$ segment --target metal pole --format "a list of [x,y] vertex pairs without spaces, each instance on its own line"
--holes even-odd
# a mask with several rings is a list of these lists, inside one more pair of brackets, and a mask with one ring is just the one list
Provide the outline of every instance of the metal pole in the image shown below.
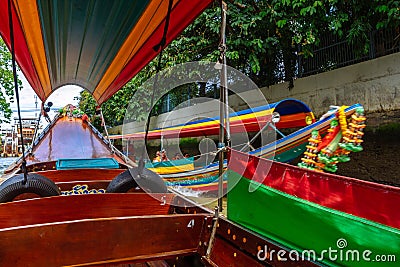
[[267,124],[257,132],[255,136],[246,144],[238,151],[242,152],[243,151],[252,144],[257,137],[270,125],[270,122],[267,122]]
[[39,130],[40,122],[42,114],[41,112],[39,115],[39,118],[37,120],[37,125],[36,123],[34,134],[32,139],[32,143],[31,147],[33,147],[33,143],[35,142],[36,137]]
[[[18,85],[18,81],[16,69],[16,59],[15,54],[14,37],[14,33],[12,17],[12,7],[11,0],[8,0],[8,13],[9,17],[10,37],[11,48],[12,60],[12,65],[14,84],[15,93],[17,102],[18,115],[19,121],[19,126],[21,145],[22,159],[21,170],[24,176],[23,184],[25,185],[27,181],[27,175],[28,175],[26,166],[25,153],[24,143],[23,136],[22,120],[20,106],[20,102]],[[17,154],[18,152],[18,146],[17,148]],[[17,132],[18,134],[18,129]]]
[[[226,20],[226,16],[227,6],[225,2],[221,1],[221,27],[220,31],[221,39],[219,48],[221,52],[220,58],[220,62],[222,66],[220,78],[221,79],[220,84],[220,118],[219,141],[218,145],[219,153],[219,172],[218,195],[218,210],[220,213],[223,209],[223,180],[225,143],[225,130],[227,134],[227,141],[230,141],[229,122],[226,118],[228,108],[227,105],[227,95],[226,58],[225,54],[226,46],[225,38]],[[224,126],[228,128],[224,129]]]

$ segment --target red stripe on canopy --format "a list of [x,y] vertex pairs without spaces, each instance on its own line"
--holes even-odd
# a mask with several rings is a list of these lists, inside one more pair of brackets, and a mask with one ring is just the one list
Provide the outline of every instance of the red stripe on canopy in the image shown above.
[[252,180],[283,192],[323,206],[347,213],[393,227],[400,229],[400,212],[398,204],[400,201],[400,188],[384,185],[336,175],[307,170],[283,163],[276,162],[242,153],[234,150],[230,150],[230,154],[228,168],[248,179]]

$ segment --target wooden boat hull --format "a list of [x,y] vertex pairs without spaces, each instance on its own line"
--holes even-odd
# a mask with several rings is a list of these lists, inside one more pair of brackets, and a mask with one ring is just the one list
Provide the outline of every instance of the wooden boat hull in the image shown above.
[[[271,159],[280,162],[289,162],[303,154],[306,148],[306,146],[313,130],[318,130],[321,135],[325,135],[330,126],[330,122],[336,117],[332,115],[322,120],[314,123],[282,138],[255,150],[249,152],[250,155],[254,155],[262,158]],[[168,186],[180,186],[194,191],[213,192],[218,190],[218,164],[212,164],[203,169],[196,170],[192,172],[185,172],[174,174],[161,175],[167,183]],[[345,109],[346,116],[351,116],[357,108],[362,106],[359,104],[355,104]],[[227,181],[224,182],[224,187],[227,188]]]
[[[227,241],[219,228],[219,217],[187,200],[176,196],[162,195],[161,202],[137,192],[136,187],[131,187],[133,192],[99,195],[91,194],[43,197],[21,194],[18,200],[1,199],[0,208],[0,241],[2,245],[0,256],[0,266],[66,266],[109,265],[131,262],[140,262],[164,259],[170,260],[174,266],[180,257],[197,254],[206,264],[221,266],[228,261],[237,266],[246,264],[261,265],[254,256],[254,248]],[[191,23],[212,1],[181,0],[172,1],[109,1],[99,5],[90,1],[28,1],[0,1],[0,32],[7,46],[12,48],[13,53],[28,81],[43,103],[59,87],[69,84],[79,85],[92,93],[97,103],[101,105],[125,84]],[[20,175],[22,159],[6,171],[7,181],[0,185],[2,190],[13,190],[12,185],[19,185],[18,190],[32,186],[30,181],[48,182],[55,189],[69,191],[82,182],[96,189],[101,189],[123,176],[119,171],[129,174],[122,154],[115,150],[109,142],[85,120],[74,117],[77,113],[68,105],[68,117],[58,118],[39,136],[29,154],[24,155],[30,176]],[[77,166],[64,170],[58,168],[61,159],[86,160],[112,158],[118,161],[116,172],[98,168],[82,168]],[[231,229],[260,242],[270,242],[255,237],[252,233],[227,222]],[[147,179],[151,176],[136,175],[136,179]],[[228,260],[230,256],[239,257],[236,261]]]
[[145,167],[150,170],[159,174],[171,174],[184,172],[193,171],[194,169],[194,159],[195,158],[191,157],[189,158],[185,158],[176,160],[166,161],[147,163],[146,163]]

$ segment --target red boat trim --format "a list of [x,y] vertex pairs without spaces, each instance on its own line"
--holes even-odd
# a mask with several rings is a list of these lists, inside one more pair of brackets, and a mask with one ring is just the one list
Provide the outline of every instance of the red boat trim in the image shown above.
[[[31,57],[25,38],[25,36],[18,18],[14,5],[12,7],[12,13],[14,29],[15,47],[15,52],[16,59],[20,68],[27,80],[40,98],[44,98],[45,94],[37,72]],[[3,39],[9,50],[11,51],[10,46],[10,36],[9,19],[8,12],[3,12],[0,18],[0,35]],[[0,10],[8,10],[8,1],[0,1]]]

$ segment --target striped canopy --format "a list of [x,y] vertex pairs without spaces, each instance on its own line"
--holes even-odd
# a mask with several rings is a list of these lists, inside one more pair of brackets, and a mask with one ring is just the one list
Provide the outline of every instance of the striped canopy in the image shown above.
[[[43,102],[55,89],[68,84],[72,84],[80,86],[91,92],[100,105],[104,102],[125,84],[160,52],[154,47],[159,45],[163,37],[169,4],[169,0],[17,0],[11,0],[15,46],[16,60],[31,86]],[[176,37],[210,4],[212,0],[173,0],[169,26],[166,36],[166,44],[170,43]],[[8,7],[8,0],[0,0],[0,34],[9,48],[11,47]]]

